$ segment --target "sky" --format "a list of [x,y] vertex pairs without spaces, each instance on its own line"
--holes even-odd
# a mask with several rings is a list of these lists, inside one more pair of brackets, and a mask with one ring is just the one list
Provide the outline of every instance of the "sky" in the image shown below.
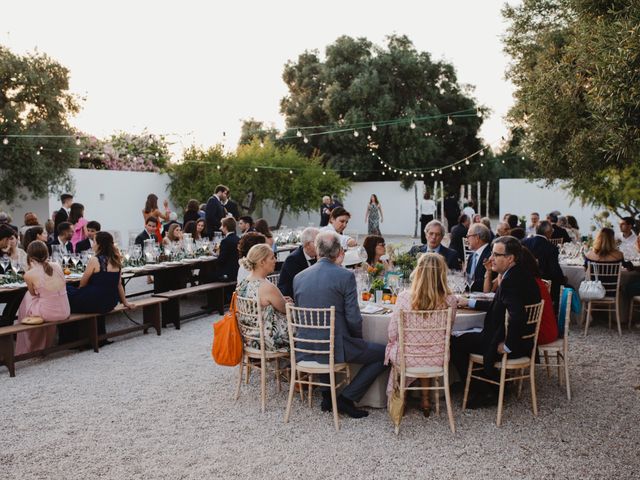
[[169,135],[175,153],[192,144],[206,147],[222,142],[228,150],[236,147],[242,119],[255,118],[282,129],[285,119],[279,114],[279,102],[288,92],[281,78],[284,65],[306,50],[323,50],[340,36],[364,37],[377,44],[383,44],[386,34],[408,35],[418,50],[430,52],[433,60],[446,60],[454,65],[460,83],[475,86],[474,97],[492,111],[479,133],[489,145],[508,133],[503,119],[513,102],[513,87],[504,77],[509,58],[503,53],[500,39],[506,27],[500,12],[505,0],[339,1],[308,2],[297,0],[222,2],[119,0],[96,2],[60,0],[21,1],[4,3],[0,20],[0,43],[19,55],[36,50],[51,56],[70,69],[70,90],[83,98],[81,112],[71,120],[71,125],[102,138],[120,130],[138,134],[145,128],[152,133]]

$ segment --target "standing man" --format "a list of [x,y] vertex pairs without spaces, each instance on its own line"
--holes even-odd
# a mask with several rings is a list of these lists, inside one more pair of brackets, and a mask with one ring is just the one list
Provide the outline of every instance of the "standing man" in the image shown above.
[[73,202],[73,195],[65,193],[60,196],[61,208],[56,212],[53,219],[54,221],[54,239],[57,238],[58,225],[63,222],[67,221],[69,217],[70,207]]
[[322,199],[322,203],[320,207],[320,212],[321,218],[320,223],[320,227],[324,227],[328,225],[331,212],[334,207],[331,202],[331,197],[325,195]]
[[223,204],[227,213],[229,214],[237,221],[240,216],[239,208],[238,207],[237,203],[233,200],[231,199],[231,195],[229,191],[227,193],[227,199],[225,203]]
[[239,269],[238,256],[238,248],[239,238],[236,233],[236,222],[231,216],[221,219],[221,229],[224,237],[220,244],[220,249],[215,272],[214,273],[214,279],[218,281],[233,281],[237,280],[237,274]]
[[491,254],[491,249],[489,246],[491,239],[491,233],[487,227],[480,223],[475,223],[470,226],[467,236],[469,245],[473,252],[467,264],[466,271],[467,280],[471,283],[470,292],[483,292],[485,274],[491,274],[491,272],[487,272],[485,267],[484,262],[488,260]]
[[308,227],[301,233],[300,240],[302,245],[290,254],[285,260],[280,272],[278,286],[284,297],[288,296],[293,298],[293,282],[295,277],[302,271],[316,263],[316,257],[315,240],[319,232],[318,228]]
[[620,249],[625,250],[632,251],[636,244],[637,236],[633,230],[634,222],[635,224],[633,217],[623,217],[619,224],[621,235],[618,239],[621,241]]
[[[516,358],[530,355],[533,347],[533,338],[523,339],[522,337],[533,332],[532,326],[527,324],[527,314],[524,306],[541,302],[539,289],[532,274],[518,264],[522,249],[520,242],[514,237],[507,236],[498,238],[493,242],[491,258],[491,269],[502,277],[492,302],[461,298],[458,306],[473,308],[487,312],[482,333],[467,333],[451,339],[451,358],[464,382],[467,375],[469,355],[474,353],[483,355],[485,376],[492,379],[497,379],[497,371],[493,364],[506,352],[509,358]],[[470,401],[470,408],[488,405],[497,398],[496,391],[477,395]],[[505,331],[505,313],[510,316],[508,331]]]
[[448,226],[448,230],[450,233],[452,229],[460,215],[461,211],[457,200],[454,194],[450,194],[444,201],[444,213],[447,220]]
[[413,255],[419,253],[432,252],[437,253],[443,256],[449,269],[454,270],[460,270],[461,266],[457,253],[453,250],[441,244],[443,237],[444,239],[445,228],[443,224],[437,220],[433,220],[428,223],[425,229],[425,235],[427,239],[427,244],[419,247],[413,247],[409,253]]
[[524,239],[522,243],[525,247],[529,249],[537,261],[542,278],[552,282],[551,295],[554,303],[557,303],[561,284],[564,283],[564,275],[559,264],[559,249],[549,241],[553,233],[553,226],[547,221],[541,221],[538,225],[537,232],[535,236]]
[[454,226],[451,231],[449,247],[457,253],[459,261],[463,264],[465,262],[464,251],[463,238],[467,236],[468,229],[471,223],[470,217],[463,213],[459,218],[458,224]]
[[[364,341],[362,330],[362,318],[358,304],[358,295],[354,273],[341,266],[344,256],[344,250],[341,246],[340,239],[335,232],[323,231],[318,234],[315,241],[315,246],[318,257],[317,263],[301,272],[295,277],[293,285],[295,305],[305,308],[322,308],[335,307],[334,355],[336,363],[352,363],[363,364],[361,368],[349,384],[342,391],[337,400],[338,411],[354,418],[361,418],[368,415],[367,411],[358,409],[355,405],[364,395],[375,380],[387,367],[384,366],[385,345]],[[301,329],[297,335],[301,338],[312,340],[328,340],[328,331],[324,329]],[[307,361],[328,362],[328,356],[301,352],[297,354],[297,361]],[[325,387],[322,391],[323,400],[321,405],[322,411],[331,411],[332,404],[329,390]],[[320,343],[310,343],[305,347],[310,350],[326,350],[328,345]]]
[[205,218],[207,231],[206,231],[208,238],[213,238],[214,232],[220,231],[221,225],[221,220],[226,216],[224,204],[226,202],[229,189],[223,185],[219,185],[215,187],[214,193],[208,200],[205,211]]

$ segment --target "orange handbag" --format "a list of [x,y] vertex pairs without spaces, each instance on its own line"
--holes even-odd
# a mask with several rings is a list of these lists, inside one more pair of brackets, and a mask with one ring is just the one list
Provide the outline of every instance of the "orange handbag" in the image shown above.
[[242,336],[238,326],[236,315],[237,314],[236,305],[236,294],[234,291],[228,313],[221,320],[213,325],[214,334],[212,348],[212,357],[217,364],[225,366],[233,366],[237,365],[241,362],[243,353],[243,347]]

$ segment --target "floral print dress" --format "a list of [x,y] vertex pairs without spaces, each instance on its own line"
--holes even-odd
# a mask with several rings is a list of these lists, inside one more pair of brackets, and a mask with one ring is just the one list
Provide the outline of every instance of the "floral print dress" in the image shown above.
[[380,211],[378,206],[374,203],[369,203],[368,208],[368,235],[381,235],[379,226],[380,218]]
[[[268,351],[289,351],[289,340],[286,315],[279,312],[271,305],[261,307],[264,325],[264,335],[265,349]],[[258,326],[254,318],[244,317],[238,312],[238,322],[245,341],[245,346],[256,349],[260,349],[259,341],[246,338],[246,333],[259,338]],[[238,296],[249,298],[257,298],[261,280],[254,280],[244,279],[237,286],[236,291]]]

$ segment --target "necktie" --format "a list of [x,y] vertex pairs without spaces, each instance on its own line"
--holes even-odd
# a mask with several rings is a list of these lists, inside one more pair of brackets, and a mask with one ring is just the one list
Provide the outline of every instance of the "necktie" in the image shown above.
[[317,261],[318,260],[314,258],[310,260],[309,261],[309,266],[313,266]]
[[477,266],[478,257],[478,253],[477,252],[472,255],[472,259],[471,266],[469,273],[469,280],[472,282],[475,276],[475,270]]

